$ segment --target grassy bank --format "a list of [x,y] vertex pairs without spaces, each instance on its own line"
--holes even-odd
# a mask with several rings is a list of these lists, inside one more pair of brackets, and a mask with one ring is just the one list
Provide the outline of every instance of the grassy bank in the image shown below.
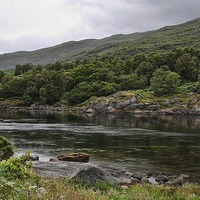
[[9,182],[3,182],[1,178],[0,195],[0,199],[27,199],[31,200],[42,199],[54,200],[59,199],[82,200],[91,199],[114,199],[118,200],[125,199],[125,200],[132,199],[164,199],[162,200],[171,199],[169,200],[178,199],[200,199],[200,186],[196,184],[186,184],[181,187],[171,187],[166,185],[162,186],[158,186],[146,184],[138,184],[123,188],[117,185],[112,185],[104,183],[97,183],[93,185],[79,181],[71,181],[66,178],[59,179],[51,178],[46,178],[35,175],[29,179],[21,181]]

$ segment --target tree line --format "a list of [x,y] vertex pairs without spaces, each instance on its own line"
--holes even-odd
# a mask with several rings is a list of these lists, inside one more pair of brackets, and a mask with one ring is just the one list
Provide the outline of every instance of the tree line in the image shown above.
[[200,71],[200,50],[193,48],[182,48],[176,47],[168,52],[158,53],[153,52],[148,54],[137,54],[131,57],[127,56],[124,60],[111,56],[104,56],[92,60],[77,60],[74,62],[58,62],[44,66],[39,65],[34,66],[30,63],[23,65],[16,65],[14,74],[4,74],[4,72],[0,70],[0,82],[1,80],[0,93],[1,99],[11,98],[16,97],[22,99],[25,105],[29,105],[35,102],[52,105],[58,102],[73,105],[83,102],[93,96],[106,96],[119,91],[120,90],[132,90],[148,88],[154,91],[155,95],[163,95],[163,94],[175,92],[181,81],[197,82]]

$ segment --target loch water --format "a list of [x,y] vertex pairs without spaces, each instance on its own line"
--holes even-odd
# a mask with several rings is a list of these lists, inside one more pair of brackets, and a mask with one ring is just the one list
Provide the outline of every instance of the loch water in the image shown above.
[[40,156],[40,160],[47,161],[52,157],[56,157],[63,154],[77,152],[84,152],[90,154],[90,163],[124,167],[131,171],[147,171],[158,172],[163,171],[172,175],[187,174],[195,180],[199,179],[200,171],[200,116],[172,116],[146,115],[142,116],[138,115],[134,116],[124,115],[105,115],[101,114],[89,115],[84,114],[80,115],[70,113],[45,111],[47,112],[29,111],[0,111],[0,134],[8,139],[15,147],[16,154],[20,155],[28,150],[32,150],[31,154],[36,154]]

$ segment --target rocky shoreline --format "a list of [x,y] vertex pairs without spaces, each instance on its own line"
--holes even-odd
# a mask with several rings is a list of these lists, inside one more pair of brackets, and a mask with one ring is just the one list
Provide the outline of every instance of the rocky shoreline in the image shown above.
[[52,176],[57,178],[62,177],[66,177],[70,179],[82,179],[83,181],[87,181],[91,183],[95,183],[97,181],[102,181],[114,184],[118,184],[124,186],[128,186],[134,184],[146,183],[150,184],[157,185],[167,184],[173,186],[180,186],[184,184],[184,183],[188,181],[189,176],[182,174],[178,176],[174,175],[175,176],[168,176],[167,173],[162,172],[156,175],[151,173],[147,171],[143,172],[131,172],[124,168],[108,166],[104,165],[98,166],[91,163],[76,162],[68,161],[50,161],[46,162],[40,161],[32,161],[33,164],[32,169],[41,176],[52,177]]
[[29,160],[32,160],[33,165],[32,168],[34,171],[42,176],[50,177],[52,176],[58,178],[62,177],[66,177],[70,179],[80,179],[87,182],[94,183],[98,181],[102,181],[114,184],[118,184],[124,186],[128,186],[132,184],[148,183],[149,184],[158,185],[167,184],[173,186],[182,185],[186,181],[183,179],[188,179],[190,176],[182,174],[179,176],[168,176],[166,172],[161,172],[156,175],[149,171],[141,172],[131,172],[124,167],[116,167],[100,164],[102,165],[96,165],[89,162],[90,155],[85,153],[71,153],[69,154],[61,155],[56,158],[52,158],[47,162],[39,161],[39,156],[35,155],[29,156]]
[[9,103],[9,101],[0,101],[0,110],[25,110],[48,111],[60,111],[78,113],[86,113],[93,114],[98,113],[113,114],[118,115],[118,114],[141,115],[156,115],[154,114],[163,115],[200,115],[200,95],[191,92],[182,96],[174,96],[169,99],[156,100],[141,94],[134,94],[126,92],[120,92],[113,95],[106,97],[102,98],[98,98],[97,100],[91,102],[85,106],[74,107],[70,109],[64,105],[57,107],[45,105],[41,105],[37,106],[34,104],[28,107],[24,107],[18,106],[14,103]]

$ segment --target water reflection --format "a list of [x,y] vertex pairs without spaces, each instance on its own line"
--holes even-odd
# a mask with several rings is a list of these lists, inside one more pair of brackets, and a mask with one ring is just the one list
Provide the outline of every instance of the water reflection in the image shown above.
[[119,164],[137,170],[162,170],[170,171],[174,173],[188,173],[194,176],[199,171],[200,151],[200,136],[199,132],[200,120],[199,116],[130,116],[120,115],[116,116],[112,115],[75,115],[70,113],[40,112],[32,111],[28,112],[16,111],[12,112],[6,111],[0,111],[0,134],[6,137],[19,149],[33,149],[33,152],[41,154],[42,158],[53,156],[57,156],[63,153],[78,151],[84,151],[90,153],[92,162]]

